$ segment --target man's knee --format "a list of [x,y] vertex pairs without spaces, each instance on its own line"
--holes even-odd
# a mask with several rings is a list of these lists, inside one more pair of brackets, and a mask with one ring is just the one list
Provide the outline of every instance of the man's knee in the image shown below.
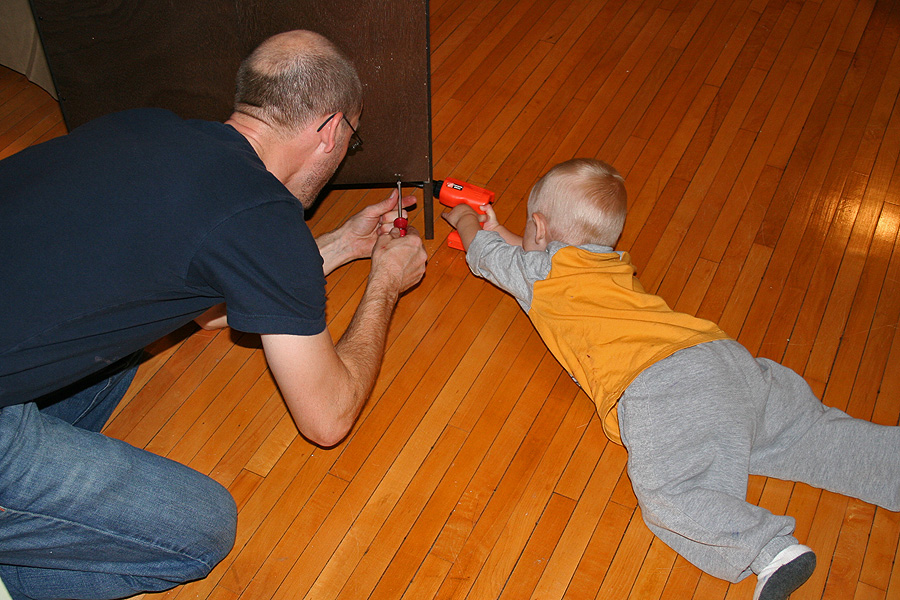
[[227,556],[234,544],[236,534],[237,510],[234,500],[228,490],[206,475],[176,462],[141,451],[140,456],[145,460],[145,476],[158,483],[149,487],[138,506],[143,515],[139,520],[145,527],[139,527],[139,535],[150,543],[148,574],[173,582],[182,583],[206,577],[213,568]]
[[237,517],[237,509],[235,501],[229,492],[222,486],[219,501],[221,508],[217,511],[220,516],[219,520],[220,524],[213,537],[213,543],[211,548],[214,564],[217,564],[226,557],[233,547],[236,539]]
[[237,508],[233,498],[227,489],[210,479],[205,489],[203,504],[194,515],[193,540],[187,539],[182,541],[188,548],[192,548],[197,560],[191,565],[185,565],[184,581],[199,579],[207,576],[217,564],[221,562],[233,548],[236,536],[237,518]]

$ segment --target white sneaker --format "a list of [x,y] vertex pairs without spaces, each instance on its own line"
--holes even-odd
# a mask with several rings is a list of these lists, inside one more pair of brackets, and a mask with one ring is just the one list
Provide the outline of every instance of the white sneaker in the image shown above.
[[0,600],[12,600],[5,586],[2,581],[1,579],[0,581]]
[[816,558],[811,548],[804,545],[796,544],[786,548],[777,554],[770,564],[765,567],[757,576],[758,580],[752,600],[785,600],[811,576],[815,569],[816,563]]

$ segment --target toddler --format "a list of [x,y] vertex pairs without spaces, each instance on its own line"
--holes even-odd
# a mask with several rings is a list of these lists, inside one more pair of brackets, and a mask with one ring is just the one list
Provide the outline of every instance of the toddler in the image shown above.
[[532,187],[527,206],[527,222],[521,238],[499,224],[489,204],[482,216],[463,203],[442,216],[459,231],[471,271],[516,297],[549,349],[596,405],[606,435],[628,450],[627,470],[647,526],[668,545],[701,570],[734,583],[754,573],[758,576],[753,600],[784,600],[810,577],[817,563],[813,551],[793,537],[794,518],[774,514],[746,501],[748,473],[805,483],[864,500],[893,511],[900,510],[900,428],[876,425],[822,404],[799,374],[775,362],[755,357],[711,322],[671,310],[661,298],[644,291],[626,252],[613,251],[627,215],[624,180],[610,165],[593,159],[573,159],[555,166]]

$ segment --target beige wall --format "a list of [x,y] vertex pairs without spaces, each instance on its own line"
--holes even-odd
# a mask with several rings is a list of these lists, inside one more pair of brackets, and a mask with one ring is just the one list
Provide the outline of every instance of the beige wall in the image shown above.
[[0,64],[23,74],[30,80],[44,88],[55,98],[56,93],[28,0],[2,0],[0,4]]

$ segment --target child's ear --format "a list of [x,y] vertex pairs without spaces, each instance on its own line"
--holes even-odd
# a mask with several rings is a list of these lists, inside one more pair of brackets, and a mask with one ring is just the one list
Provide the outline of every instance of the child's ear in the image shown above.
[[532,217],[535,224],[534,237],[535,246],[543,251],[552,240],[549,234],[549,230],[547,218],[541,212],[533,212]]

